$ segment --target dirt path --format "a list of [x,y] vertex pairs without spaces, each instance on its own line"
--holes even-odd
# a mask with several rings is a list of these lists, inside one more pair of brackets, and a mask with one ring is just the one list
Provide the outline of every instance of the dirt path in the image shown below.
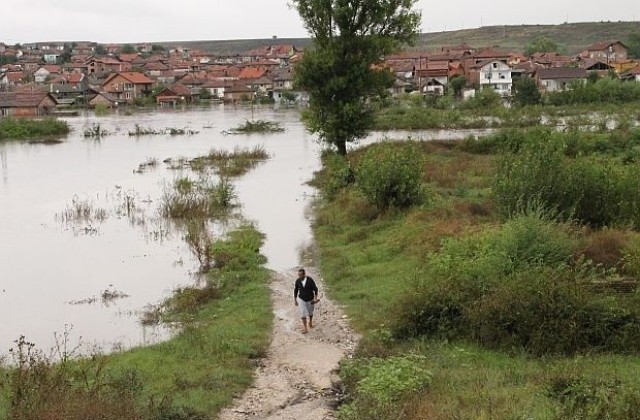
[[316,307],[314,317],[314,328],[306,335],[301,333],[301,323],[293,298],[293,285],[296,275],[296,269],[283,273],[274,273],[270,285],[275,318],[272,341],[266,357],[257,370],[254,386],[246,391],[235,403],[233,407],[223,411],[219,418],[223,420],[254,419],[334,419],[333,408],[336,398],[334,384],[337,379],[335,372],[339,361],[353,350],[357,341],[357,337],[350,328],[341,310],[327,298],[322,280],[313,270],[307,268],[307,274],[314,278],[323,297]]

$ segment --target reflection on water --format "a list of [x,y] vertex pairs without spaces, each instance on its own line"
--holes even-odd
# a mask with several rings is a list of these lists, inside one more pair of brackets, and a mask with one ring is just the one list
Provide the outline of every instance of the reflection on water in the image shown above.
[[[100,117],[88,116],[68,120],[74,130],[64,143],[53,146],[34,145],[18,142],[0,143],[3,182],[0,186],[0,305],[0,353],[4,353],[21,334],[44,349],[54,345],[54,334],[72,326],[71,338],[108,351],[163,340],[169,332],[158,328],[141,327],[139,321],[141,310],[169,295],[175,287],[193,282],[198,265],[182,238],[184,232],[160,218],[158,210],[164,186],[180,175],[189,174],[187,169],[173,170],[162,162],[168,159],[192,158],[206,154],[213,148],[229,150],[261,145],[272,158],[235,182],[244,218],[255,222],[267,238],[262,252],[267,256],[269,269],[282,270],[298,265],[298,248],[311,241],[311,232],[303,211],[314,192],[306,183],[318,167],[319,145],[304,132],[296,110],[246,109],[220,106],[209,109]],[[220,133],[252,117],[279,121],[287,127],[286,132],[265,135],[225,136]],[[178,136],[169,135],[129,136],[136,124],[158,130],[170,127],[192,130],[198,134]],[[111,134],[99,139],[85,139],[81,134],[96,123]],[[118,296],[107,300],[101,299],[106,292]]]

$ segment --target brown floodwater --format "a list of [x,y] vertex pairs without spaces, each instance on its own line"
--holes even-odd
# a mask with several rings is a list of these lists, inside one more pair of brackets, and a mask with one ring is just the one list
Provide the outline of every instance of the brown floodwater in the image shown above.
[[[160,328],[140,326],[140,317],[146,306],[158,303],[177,287],[195,283],[198,263],[185,244],[181,230],[162,220],[158,212],[163,189],[179,175],[196,176],[187,170],[177,171],[162,162],[166,159],[191,158],[207,154],[211,149],[228,150],[261,146],[270,154],[270,159],[234,181],[242,216],[255,223],[267,239],[261,251],[268,259],[267,268],[280,271],[296,267],[313,238],[306,210],[315,192],[307,183],[319,166],[320,144],[302,128],[298,110],[266,107],[234,107],[220,105],[209,108],[128,114],[120,113],[97,117],[92,114],[66,119],[74,131],[59,144],[0,143],[0,355],[5,354],[19,336],[23,335],[42,349],[50,349],[67,330],[71,346],[81,342],[86,352],[95,347],[106,351],[153,343],[167,338],[171,332]],[[223,131],[235,127],[248,119],[261,119],[281,122],[287,129],[281,133],[240,135],[223,135]],[[180,136],[156,135],[132,137],[127,134],[136,126],[161,130],[169,127],[193,130],[198,134]],[[414,139],[455,139],[474,133],[470,131],[426,131],[410,133]],[[109,133],[100,139],[84,138],[83,131],[97,124]],[[407,132],[374,133],[365,143],[385,138],[406,138]],[[90,214],[88,218],[78,218],[70,211],[83,205]],[[158,162],[139,172],[140,164]]]
[[[156,342],[167,337],[168,332],[156,327],[141,327],[139,318],[146,305],[157,303],[179,286],[194,283],[198,264],[183,240],[183,232],[160,218],[158,211],[163,188],[180,174],[196,177],[188,171],[171,169],[162,160],[202,156],[212,149],[225,150],[261,145],[272,158],[234,181],[243,218],[254,222],[267,237],[261,253],[267,256],[269,269],[284,270],[298,265],[301,252],[311,241],[310,224],[304,212],[315,191],[306,184],[318,166],[320,145],[302,129],[297,110],[216,106],[211,108],[98,117],[90,115],[66,119],[74,130],[62,143],[53,145],[5,142],[0,145],[0,354],[4,354],[21,334],[44,350],[55,345],[55,336],[68,331],[71,344],[82,342],[85,348],[98,347],[104,351]],[[252,118],[279,121],[287,128],[284,133],[240,135],[225,135],[221,132]],[[131,137],[127,134],[137,125],[158,130],[169,127],[190,129],[200,133],[187,136],[156,135]],[[83,131],[97,123],[111,134],[98,139],[82,137]],[[69,211],[85,204],[91,216],[79,219]],[[159,162],[138,172],[139,165],[151,161]]]

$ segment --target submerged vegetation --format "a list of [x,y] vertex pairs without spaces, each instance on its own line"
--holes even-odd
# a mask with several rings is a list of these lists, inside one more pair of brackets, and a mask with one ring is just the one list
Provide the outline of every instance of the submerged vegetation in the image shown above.
[[110,134],[106,129],[102,128],[100,124],[98,124],[94,123],[90,128],[86,128],[83,133],[83,137],[88,138],[92,138],[99,139],[106,136]]
[[64,121],[53,118],[38,119],[0,118],[0,141],[7,140],[35,139],[42,138],[53,138],[67,135],[70,131],[69,125]]
[[259,133],[263,133],[282,132],[285,130],[283,125],[277,122],[262,120],[247,120],[238,126],[222,133],[227,134],[240,134]]
[[139,125],[135,123],[134,130],[128,132],[129,137],[135,137],[153,135],[165,135],[167,134],[172,136],[183,135],[194,135],[199,133],[199,131],[184,128],[180,128],[170,127],[163,129],[155,129],[151,127],[144,128]]
[[[640,271],[640,236],[637,217],[640,197],[632,186],[640,176],[637,171],[638,130],[631,128],[592,132],[580,130],[559,131],[543,129],[502,131],[490,136],[451,142],[388,142],[353,151],[347,158],[328,152],[323,155],[323,167],[314,180],[323,198],[316,211],[314,230],[319,246],[321,269],[335,298],[344,305],[354,325],[363,335],[354,359],[342,363],[341,376],[347,388],[347,399],[337,412],[340,419],[400,418],[413,419],[488,418],[600,418],[621,419],[637,418],[640,402],[633,390],[640,386],[637,367],[640,356],[640,317],[638,294]],[[407,195],[411,200],[396,201],[391,194],[381,202],[366,194],[370,186]],[[403,177],[409,166],[392,164],[405,154],[421,164],[418,176]],[[365,169],[374,155],[379,170]],[[419,188],[407,181],[418,179]]]

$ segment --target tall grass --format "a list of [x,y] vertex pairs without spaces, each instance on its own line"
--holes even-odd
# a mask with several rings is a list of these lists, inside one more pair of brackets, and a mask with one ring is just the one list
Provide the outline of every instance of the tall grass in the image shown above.
[[70,128],[66,122],[53,118],[37,119],[39,120],[30,119],[0,118],[0,141],[4,140],[19,139],[30,139],[46,137],[57,137],[69,134]]

